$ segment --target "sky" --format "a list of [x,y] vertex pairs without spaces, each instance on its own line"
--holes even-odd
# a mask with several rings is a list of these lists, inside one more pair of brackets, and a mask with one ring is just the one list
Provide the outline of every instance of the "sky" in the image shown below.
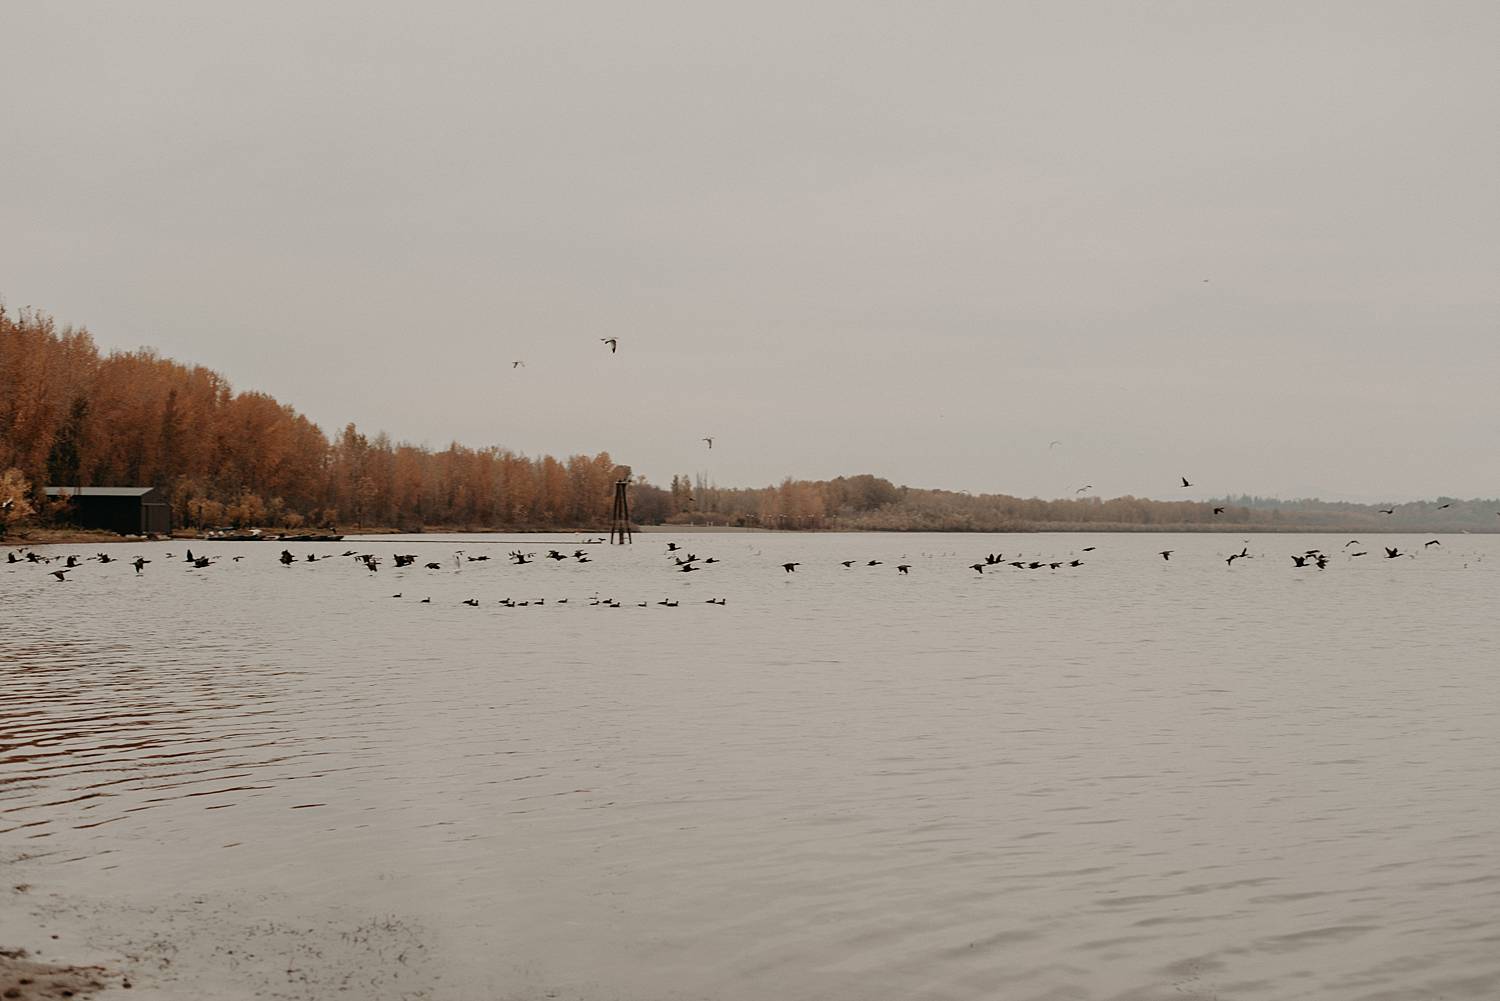
[[346,423],[440,449],[452,440],[534,454],[608,453],[659,483],[689,472],[729,487],[868,472],[910,485],[1033,496],[1122,495],[1200,498],[1238,493],[1367,501],[1500,495],[1500,59],[1500,4],[1477,2],[1329,2],[619,3],[120,2],[8,0],[0,9],[0,300],[88,328],[103,349],[153,348],[296,406],[332,434]]

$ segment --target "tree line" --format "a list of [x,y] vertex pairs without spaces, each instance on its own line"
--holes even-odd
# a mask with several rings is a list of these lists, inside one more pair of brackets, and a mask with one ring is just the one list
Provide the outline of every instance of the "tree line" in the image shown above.
[[1013,532],[1047,530],[1328,530],[1495,531],[1500,528],[1497,502],[1447,499],[1386,506],[1240,496],[1203,502],[1091,497],[1054,500],[907,487],[868,473],[815,481],[790,479],[762,488],[722,488],[699,476],[677,475],[665,489],[647,482],[607,454],[527,457],[498,446],[475,448],[453,443],[441,451],[393,441],[383,432],[368,436],[351,423],[331,438],[304,415],[264,393],[234,390],[223,375],[160,357],[152,350],[101,353],[86,330],[57,327],[51,317],[28,309],[12,315],[0,303],[0,529],[28,518],[66,514],[42,495],[43,486],[155,486],[171,503],[174,525],[189,527],[354,527],[418,531],[426,527],[526,529],[598,528],[608,523],[615,481],[631,480],[632,519],[641,524],[694,524],[794,530]]
[[13,515],[0,523],[15,522],[22,505],[40,515],[58,513],[40,493],[44,486],[154,486],[169,498],[175,525],[205,528],[343,526],[420,530],[423,526],[544,528],[595,527],[608,520],[613,481],[631,474],[607,454],[527,457],[499,447],[473,448],[454,443],[439,451],[366,434],[350,423],[332,439],[304,415],[264,393],[235,390],[222,375],[200,366],[182,364],[147,350],[101,353],[86,329],[58,328],[50,316],[27,309],[13,315],[0,305],[0,469]]

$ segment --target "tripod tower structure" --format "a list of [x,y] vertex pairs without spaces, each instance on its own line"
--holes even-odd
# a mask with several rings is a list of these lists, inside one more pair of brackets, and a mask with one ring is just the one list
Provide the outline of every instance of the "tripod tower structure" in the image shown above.
[[610,544],[633,544],[628,503],[628,480],[618,480],[615,484],[615,489],[611,521]]

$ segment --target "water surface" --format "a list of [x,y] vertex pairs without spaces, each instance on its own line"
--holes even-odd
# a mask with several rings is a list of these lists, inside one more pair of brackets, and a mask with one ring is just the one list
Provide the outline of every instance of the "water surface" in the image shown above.
[[[35,566],[0,566],[0,943],[129,966],[140,997],[321,997],[341,989],[374,998],[698,998],[1323,999],[1494,998],[1500,990],[1500,777],[1493,765],[1500,725],[1500,644],[1493,624],[1500,546],[1492,537],[1370,537],[1351,550],[1331,536],[647,534],[630,547],[587,546],[590,559],[509,564],[508,549],[574,551],[575,535],[488,546],[484,537],[295,545],[294,553],[419,553],[419,567],[371,573],[350,558],[280,566],[273,543],[192,543],[222,562],[185,571],[181,543],[112,548],[154,560],[138,579],[126,563],[86,564],[60,585]],[[1056,570],[967,569],[988,553],[1085,562]],[[682,575],[663,554],[671,538],[717,564]],[[1333,556],[1327,571],[1294,568],[1288,556],[1318,546]],[[1381,543],[1416,554],[1387,561]],[[1254,558],[1225,564],[1245,544]]]

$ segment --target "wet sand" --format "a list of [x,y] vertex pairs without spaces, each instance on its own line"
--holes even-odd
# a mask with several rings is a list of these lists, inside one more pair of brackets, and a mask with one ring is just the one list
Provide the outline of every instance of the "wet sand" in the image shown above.
[[101,966],[71,966],[42,962],[30,957],[26,950],[0,947],[0,997],[10,1001],[30,1001],[34,999],[87,998],[112,985],[128,987],[131,981]]

